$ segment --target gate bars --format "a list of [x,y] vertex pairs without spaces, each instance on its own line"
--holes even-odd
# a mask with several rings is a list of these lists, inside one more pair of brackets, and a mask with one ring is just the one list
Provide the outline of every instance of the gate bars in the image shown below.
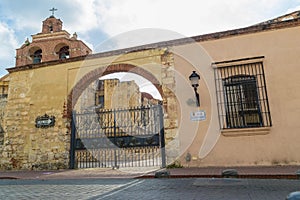
[[79,113],[73,112],[71,127],[70,168],[83,168],[106,167],[118,168],[121,167],[132,167],[157,166],[166,167],[164,130],[163,115],[163,110],[162,105],[158,105],[144,106],[125,109],[102,110],[84,111]]

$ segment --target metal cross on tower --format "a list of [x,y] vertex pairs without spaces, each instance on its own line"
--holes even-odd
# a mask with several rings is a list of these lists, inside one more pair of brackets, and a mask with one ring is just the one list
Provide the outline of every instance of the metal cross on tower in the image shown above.
[[53,7],[53,8],[48,11],[51,11],[52,12],[52,16],[54,16],[54,12],[58,10],[59,9],[57,9]]

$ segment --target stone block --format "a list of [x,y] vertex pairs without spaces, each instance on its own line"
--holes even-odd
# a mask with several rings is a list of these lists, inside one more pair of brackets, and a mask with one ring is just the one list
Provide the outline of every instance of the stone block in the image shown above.
[[63,159],[65,160],[69,158],[69,153],[67,152],[68,153],[63,153],[62,156]]
[[171,85],[175,83],[175,81],[174,77],[168,77],[166,78],[165,78],[162,80],[163,84],[167,85]]
[[171,162],[175,160],[180,154],[180,151],[177,149],[170,147],[170,149],[167,149],[166,152],[167,160],[171,161]]
[[168,78],[169,77],[175,77],[175,73],[173,69],[172,70],[168,70],[166,74]]
[[155,178],[169,178],[170,176],[170,172],[167,170],[163,170],[155,172]]
[[27,116],[28,114],[28,112],[27,111],[23,111],[22,113],[21,111],[21,116]]
[[48,160],[51,160],[49,161],[54,160],[54,153],[53,152],[49,152],[47,156],[48,156]]
[[48,155],[42,155],[40,158],[41,163],[42,162],[46,162],[48,159]]
[[234,169],[226,169],[222,171],[222,177],[225,178],[237,178],[238,176],[238,171]]
[[35,162],[37,158],[38,157],[34,154],[30,154],[28,158],[28,161],[31,162]]
[[164,128],[167,129],[174,129],[174,130],[179,126],[177,124],[177,120],[171,119],[165,119],[164,124]]
[[54,155],[54,159],[59,159],[60,158],[60,154],[59,153],[55,153]]

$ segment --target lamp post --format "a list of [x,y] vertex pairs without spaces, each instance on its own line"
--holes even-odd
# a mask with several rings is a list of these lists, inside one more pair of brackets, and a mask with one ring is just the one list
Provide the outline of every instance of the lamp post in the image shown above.
[[197,107],[200,107],[200,99],[198,91],[197,93],[197,88],[199,85],[200,76],[195,72],[197,71],[193,71],[191,75],[190,74],[189,79],[191,83],[191,84],[194,89],[195,94],[196,98],[196,103]]

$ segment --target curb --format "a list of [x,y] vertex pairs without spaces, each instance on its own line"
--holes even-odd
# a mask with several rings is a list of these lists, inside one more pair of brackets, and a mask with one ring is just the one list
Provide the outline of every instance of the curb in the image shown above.
[[[231,178],[246,179],[290,179],[297,180],[299,179],[297,175],[284,175],[280,174],[276,175],[258,175],[252,174],[254,175],[238,175],[237,177],[233,177]],[[145,175],[137,177],[135,178],[138,179],[143,179],[162,178],[226,178],[221,175],[173,175],[169,174],[171,175],[164,177],[157,177],[154,175]]]
[[33,180],[62,179],[90,179],[113,178],[124,178],[139,179],[162,178],[227,178],[250,179],[287,179],[300,180],[300,166],[289,166],[287,167],[261,167],[257,168],[245,167],[228,168],[224,167],[194,168],[185,168],[181,169],[177,168],[172,169],[164,168],[143,173],[132,173],[126,171],[127,173],[115,171],[111,171],[110,169],[93,170],[72,170],[50,171],[6,171],[0,172],[0,180],[19,180],[28,179]]
[[[169,178],[175,179],[178,178],[178,179],[183,178],[227,178],[248,179],[285,179],[296,180],[300,180],[300,178],[296,175],[284,175],[280,174],[274,175],[263,175],[259,174],[247,175],[239,175],[235,177],[225,177],[221,175],[178,175],[180,174],[175,175],[169,174],[166,176],[159,176],[152,174],[154,175],[143,175],[134,177],[134,176],[129,177],[115,176],[106,176],[100,177],[102,176],[95,177],[89,176],[71,177],[73,178],[64,177],[64,179],[80,179],[84,178],[89,179],[112,178],[110,179],[117,178],[125,178],[142,179]],[[20,180],[33,179],[35,178],[31,178],[9,177],[0,177],[0,180]],[[39,180],[44,180],[49,179],[49,178],[41,177],[40,176]],[[50,178],[51,179],[57,179],[55,178]]]
[[15,180],[20,178],[12,177],[0,177],[0,180]]

